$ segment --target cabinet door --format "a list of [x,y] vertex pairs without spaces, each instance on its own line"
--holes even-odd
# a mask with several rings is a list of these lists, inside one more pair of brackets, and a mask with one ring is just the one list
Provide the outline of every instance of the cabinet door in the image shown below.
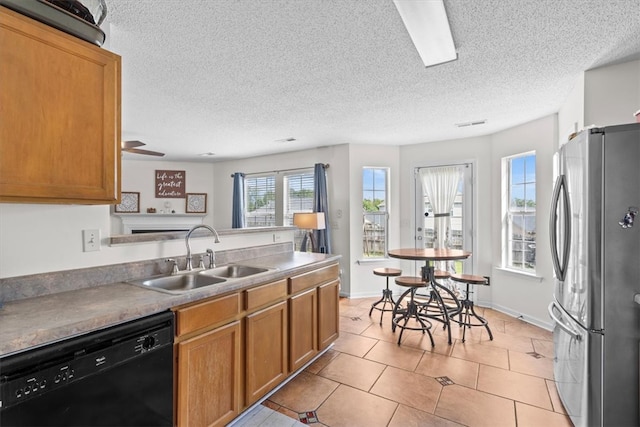
[[317,326],[317,290],[314,288],[308,291],[290,298],[289,303],[289,326],[290,352],[289,356],[290,370],[292,372],[300,368],[314,356],[318,351]]
[[335,280],[318,287],[318,314],[319,312],[318,328],[319,350],[322,350],[338,338],[339,334],[339,284],[340,280]]
[[206,426],[224,426],[239,414],[240,407],[241,388],[240,377],[242,371],[241,360],[241,337],[240,320],[213,330],[178,344],[177,413],[177,426],[191,427]]
[[288,373],[287,366],[287,350],[288,346],[287,333],[287,302],[285,301],[247,316],[246,321],[246,406],[251,405],[285,379]]
[[120,121],[121,61],[119,56],[0,6],[0,115],[2,122],[0,129],[0,201],[16,202],[112,204],[118,200],[120,180]]

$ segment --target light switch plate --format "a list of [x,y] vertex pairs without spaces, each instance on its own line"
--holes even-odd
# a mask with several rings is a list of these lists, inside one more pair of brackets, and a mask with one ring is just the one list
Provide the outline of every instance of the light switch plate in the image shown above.
[[83,252],[96,251],[100,251],[100,229],[88,229],[82,231],[83,239]]

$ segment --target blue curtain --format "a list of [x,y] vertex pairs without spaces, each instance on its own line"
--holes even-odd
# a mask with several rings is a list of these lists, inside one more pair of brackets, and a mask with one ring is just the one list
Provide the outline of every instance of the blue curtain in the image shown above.
[[244,189],[244,174],[239,172],[233,174],[233,194],[232,217],[232,228],[245,228],[245,209],[244,202],[245,204]]
[[314,164],[314,201],[313,208],[314,212],[324,212],[325,216],[325,222],[326,228],[323,230],[314,230],[314,237],[316,244],[315,252],[324,253],[331,253],[330,230],[330,226],[328,202],[328,195],[326,174],[325,165],[321,163]]

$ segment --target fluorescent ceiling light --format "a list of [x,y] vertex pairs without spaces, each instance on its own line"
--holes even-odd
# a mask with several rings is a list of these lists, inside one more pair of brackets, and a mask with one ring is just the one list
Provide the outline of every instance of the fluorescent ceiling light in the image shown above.
[[427,67],[458,59],[444,5],[443,0],[394,0],[395,5],[424,64]]

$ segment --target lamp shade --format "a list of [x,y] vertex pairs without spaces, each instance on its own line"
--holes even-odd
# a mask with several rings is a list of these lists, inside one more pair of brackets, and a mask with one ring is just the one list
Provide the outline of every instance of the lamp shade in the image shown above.
[[294,213],[293,220],[294,225],[301,229],[316,230],[326,229],[325,222],[325,216],[324,212],[315,212],[313,213]]

